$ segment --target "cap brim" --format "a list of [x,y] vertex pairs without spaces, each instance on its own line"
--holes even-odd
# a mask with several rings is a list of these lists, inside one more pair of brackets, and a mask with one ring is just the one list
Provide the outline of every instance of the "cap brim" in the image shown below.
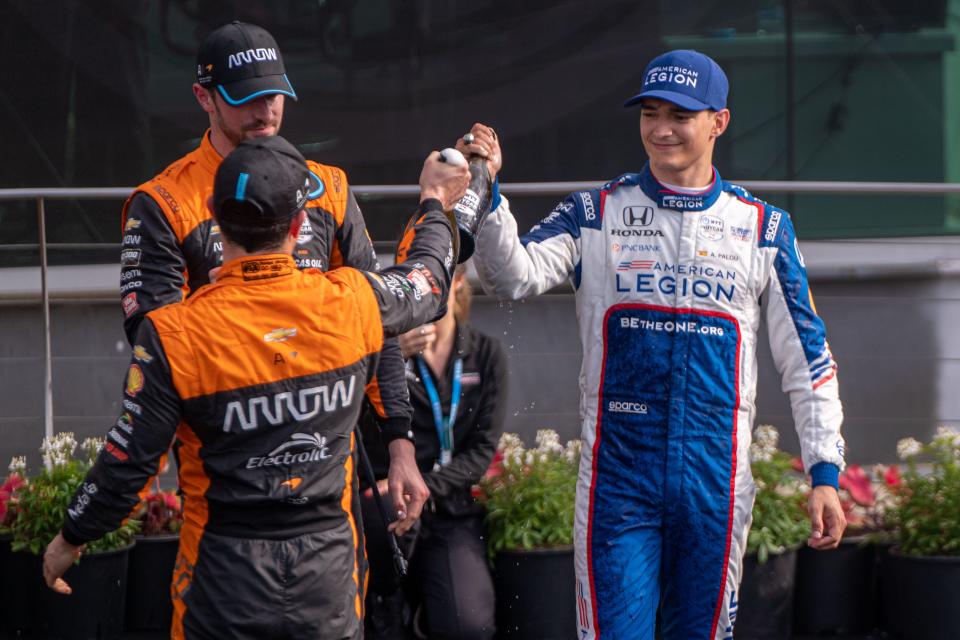
[[643,99],[650,98],[661,99],[672,103],[684,109],[692,111],[700,111],[714,108],[709,105],[684,94],[677,92],[662,90],[651,90],[640,93],[631,98],[624,103],[624,107],[630,107],[640,103]]
[[229,104],[237,106],[264,95],[281,94],[292,98],[296,101],[297,97],[285,73],[281,74],[251,78],[232,83],[228,85],[218,85],[217,89],[225,101]]

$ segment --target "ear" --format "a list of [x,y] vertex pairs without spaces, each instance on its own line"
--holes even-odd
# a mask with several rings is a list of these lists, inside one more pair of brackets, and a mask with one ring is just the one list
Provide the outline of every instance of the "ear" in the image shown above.
[[211,92],[197,83],[192,84],[192,90],[197,101],[205,112],[210,113],[214,113],[216,109],[213,96]]
[[713,137],[718,137],[724,133],[729,125],[731,117],[730,109],[724,108],[714,114],[714,121],[711,133]]
[[291,220],[288,233],[289,237],[296,239],[299,235],[301,227],[306,219],[307,214],[305,209],[297,213]]

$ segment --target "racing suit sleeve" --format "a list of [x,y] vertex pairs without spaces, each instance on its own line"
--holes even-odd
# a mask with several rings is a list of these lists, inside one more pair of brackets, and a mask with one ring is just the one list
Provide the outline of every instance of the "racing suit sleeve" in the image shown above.
[[177,238],[159,205],[149,195],[138,193],[133,196],[127,209],[124,221],[124,242],[121,255],[121,299],[125,317],[124,328],[129,344],[133,346],[139,325],[149,311],[181,300],[185,280],[186,262]]
[[423,202],[407,226],[399,246],[397,263],[378,272],[363,272],[369,281],[379,310],[384,336],[393,337],[444,315],[453,269],[453,241],[452,228],[439,200],[429,199]]
[[[381,430],[390,434],[399,433],[405,434],[409,431],[413,413],[409,399],[409,392],[405,380],[404,362],[401,353],[398,340],[393,337],[384,340],[374,378],[367,386],[367,396],[374,411]],[[337,230],[336,238],[343,264],[365,271],[379,271],[381,267],[365,225],[362,215],[351,188],[348,192],[344,221]],[[334,260],[332,255],[331,266]]]
[[781,377],[783,391],[789,395],[795,425],[801,445],[804,470],[811,474],[813,486],[824,485],[838,486],[838,475],[844,464],[844,442],[841,432],[843,414],[838,392],[837,367],[830,350],[823,321],[817,314],[808,283],[806,270],[792,223],[786,212],[768,209],[765,228],[772,229],[770,216],[779,216],[779,233],[774,235],[775,257],[772,264],[765,298],[768,335],[774,361]]
[[70,502],[63,525],[63,536],[70,544],[79,545],[96,539],[117,528],[140,501],[139,492],[157,472],[161,458],[171,445],[181,417],[181,401],[174,388],[169,365],[152,322],[147,320],[140,323],[128,372],[123,401],[124,412],[107,434],[105,444],[80,487]]
[[[505,410],[507,371],[506,356],[498,342],[490,340],[489,347],[482,356],[482,367],[481,378],[483,385],[479,405],[473,409],[476,413],[475,424],[458,448],[449,464],[437,471],[424,474],[424,480],[431,493],[431,497],[442,500],[477,483],[488,468],[496,452],[496,447],[503,429]],[[461,411],[470,410],[462,406]]]
[[500,204],[486,218],[477,237],[474,264],[484,290],[499,299],[515,300],[541,294],[558,285],[579,270],[581,245],[580,240],[580,216],[583,193],[573,193],[562,200],[548,216],[521,238],[517,234],[517,222],[510,210],[508,199],[499,195]]

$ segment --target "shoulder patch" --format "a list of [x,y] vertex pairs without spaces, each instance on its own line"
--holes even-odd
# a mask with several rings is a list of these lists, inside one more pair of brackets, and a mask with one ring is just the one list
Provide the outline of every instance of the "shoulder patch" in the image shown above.
[[759,241],[760,246],[768,247],[778,245],[782,230],[784,218],[788,215],[786,212],[770,204],[764,203],[764,213],[761,231]]

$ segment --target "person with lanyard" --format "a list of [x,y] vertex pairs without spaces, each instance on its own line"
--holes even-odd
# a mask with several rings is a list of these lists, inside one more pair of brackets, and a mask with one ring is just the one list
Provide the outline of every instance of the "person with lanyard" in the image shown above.
[[[459,266],[454,275],[445,317],[401,335],[398,340],[406,362],[407,381],[414,413],[412,423],[416,441],[416,461],[431,494],[420,525],[400,540],[410,557],[410,573],[401,593],[384,534],[386,530],[373,504],[372,489],[368,489],[361,503],[367,530],[367,548],[371,572],[367,601],[366,637],[378,640],[404,638],[404,604],[408,599],[412,628],[417,636],[430,638],[485,639],[494,637],[494,590],[487,561],[483,509],[471,496],[471,489],[488,468],[496,452],[504,418],[507,366],[504,352],[498,341],[475,330],[467,323],[472,295],[464,264]],[[364,430],[381,493],[385,493],[385,453],[370,415]]]

